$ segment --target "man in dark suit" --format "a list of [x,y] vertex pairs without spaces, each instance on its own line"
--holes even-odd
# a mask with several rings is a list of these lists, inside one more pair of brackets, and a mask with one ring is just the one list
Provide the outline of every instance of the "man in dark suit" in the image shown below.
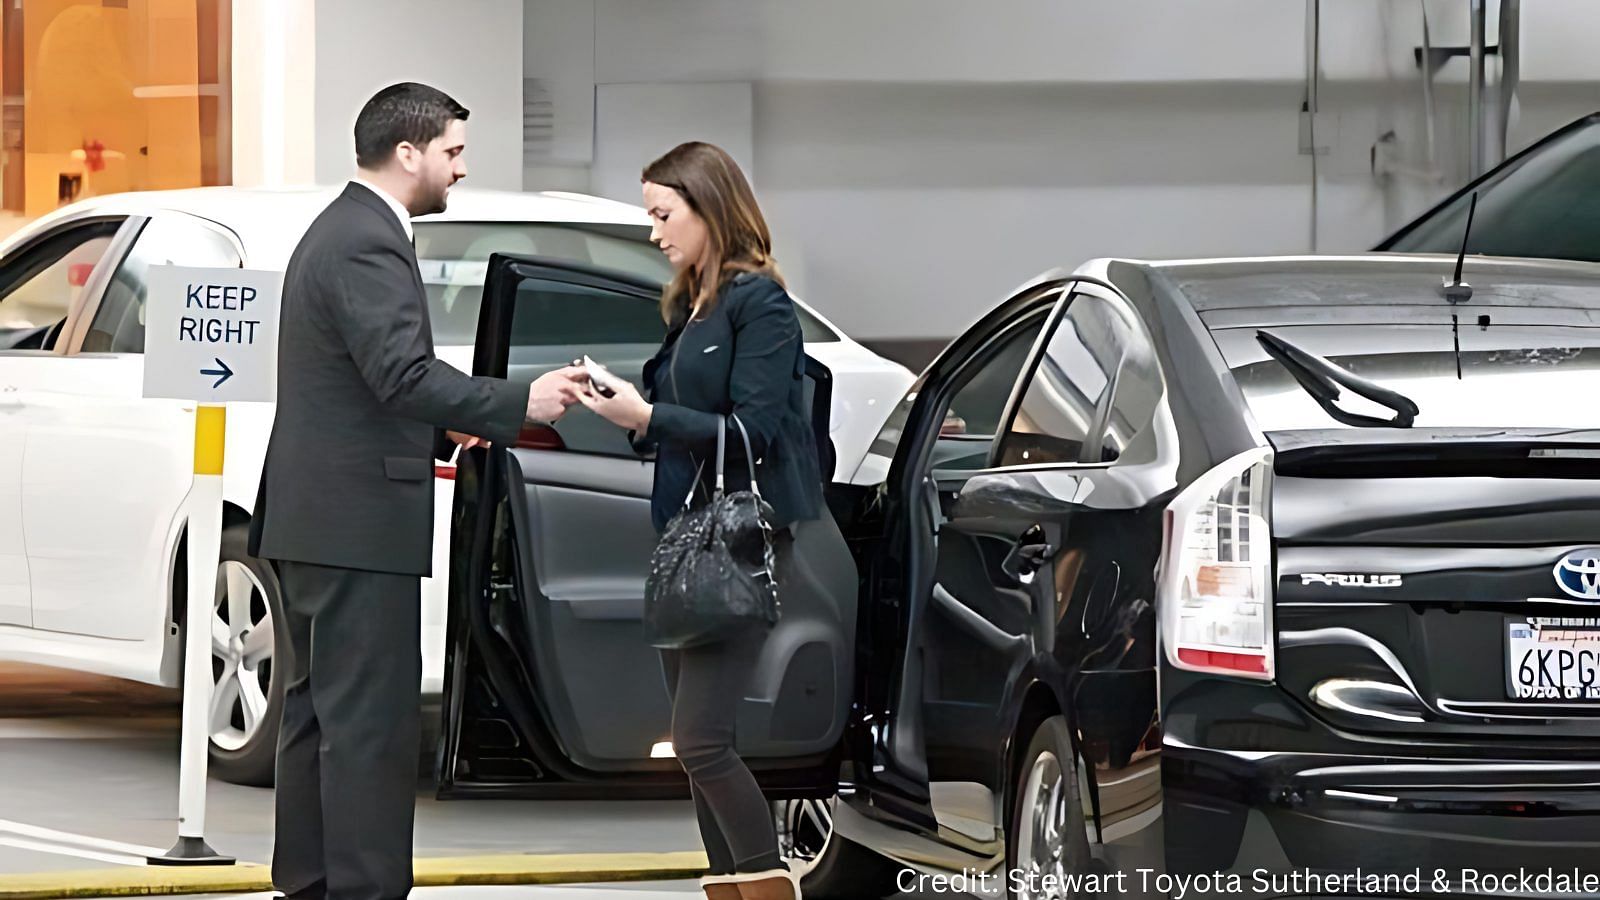
[[309,228],[286,266],[281,308],[277,410],[250,532],[250,553],[277,562],[293,656],[278,747],[274,884],[290,898],[390,900],[407,896],[412,884],[412,832],[420,731],[420,579],[429,573],[433,535],[433,458],[448,459],[457,444],[513,443],[525,421],[554,421],[575,399],[583,374],[569,367],[531,383],[469,377],[434,357],[426,297],[411,241],[410,217],[444,210],[449,187],[467,173],[462,157],[468,111],[441,91],[407,82],[381,90],[361,111],[354,127],[358,175]]

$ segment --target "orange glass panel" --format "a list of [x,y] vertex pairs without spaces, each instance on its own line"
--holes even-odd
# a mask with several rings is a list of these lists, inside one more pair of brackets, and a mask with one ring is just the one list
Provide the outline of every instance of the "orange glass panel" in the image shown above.
[[5,159],[3,206],[36,216],[76,199],[125,191],[182,188],[227,182],[231,178],[227,66],[230,23],[227,0],[29,0],[24,12],[4,18],[6,57],[21,49],[20,68],[0,57],[0,73],[21,69],[10,81],[20,81],[27,97],[21,111],[21,160]]

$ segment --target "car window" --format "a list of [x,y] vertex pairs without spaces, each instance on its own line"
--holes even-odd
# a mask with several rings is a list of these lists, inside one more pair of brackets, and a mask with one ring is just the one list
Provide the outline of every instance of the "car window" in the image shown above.
[[[941,415],[940,434],[934,447],[933,469],[941,471],[975,470],[984,467],[1006,405],[1025,364],[1045,325],[1049,308],[1037,309],[1006,327],[1006,331],[985,347],[955,376],[957,385],[949,405]],[[915,402],[926,382],[926,373],[916,381],[890,415],[870,445],[857,478],[879,479],[885,476],[901,442]]]
[[[1600,124],[1579,128],[1507,164],[1474,189],[1478,197],[1468,248],[1472,254],[1600,261],[1600,156]],[[1459,253],[1472,192],[1467,192],[1426,215],[1383,249],[1404,252]]]
[[1080,462],[1090,435],[1099,435],[1101,412],[1117,379],[1130,329],[1118,310],[1109,302],[1093,294],[1076,293],[1054,329],[1008,429],[999,446],[998,463],[1003,466]]
[[[572,361],[576,356],[587,355],[642,388],[642,372],[645,362],[654,356],[666,332],[656,299],[606,288],[540,279],[526,279],[520,284],[512,316],[508,354],[508,378],[530,380]],[[580,406],[572,407],[555,426],[567,451],[620,456],[636,455],[623,432]]]
[[20,248],[0,263],[0,349],[13,347],[39,329],[52,326],[66,318],[81,294],[95,265],[103,258],[120,224],[119,220],[98,222],[67,229]]
[[962,377],[963,384],[956,390],[941,426],[941,438],[992,440],[999,431],[1005,408],[1022,370],[1044,324],[1044,316],[1040,315],[1016,328],[1005,338],[1003,343],[985,362],[971,367]]
[[[672,269],[665,257],[649,240],[649,226],[573,223],[502,222],[494,223],[451,222],[415,223],[414,227],[419,266],[426,288],[435,343],[441,346],[471,346],[474,342],[488,260],[495,253],[536,256],[580,263],[617,272],[661,286],[672,278]],[[576,344],[585,339],[584,331],[596,316],[579,308],[571,308],[568,315],[541,318],[547,344]],[[839,336],[799,304],[795,305],[806,343],[837,342]]]
[[1100,462],[1114,462],[1127,452],[1136,437],[1152,424],[1165,389],[1155,351],[1141,329],[1135,328],[1128,338],[1102,437]]
[[145,307],[149,268],[154,265],[175,265],[199,267],[238,268],[242,263],[235,245],[216,228],[197,219],[175,213],[163,213],[150,220],[143,228],[133,247],[117,268],[84,339],[80,352],[143,353],[145,340]]

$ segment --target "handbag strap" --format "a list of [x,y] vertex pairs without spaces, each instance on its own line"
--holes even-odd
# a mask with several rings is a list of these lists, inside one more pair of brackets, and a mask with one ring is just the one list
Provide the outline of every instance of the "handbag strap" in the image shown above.
[[[748,467],[750,488],[753,494],[758,497],[760,496],[752,448],[747,430],[736,414],[729,417],[740,431]],[[721,484],[721,459],[719,455],[719,489]]]
[[[737,415],[726,416],[718,415],[718,429],[717,438],[715,496],[719,496],[725,492],[725,473],[726,433],[729,420],[739,429],[744,447],[752,493],[756,496],[760,496],[752,448],[747,430]],[[690,508],[699,479],[699,471],[698,467],[696,477],[684,501],[684,508]]]
[[727,417],[719,415],[718,420],[715,496],[719,496],[724,493],[725,483],[725,453]]

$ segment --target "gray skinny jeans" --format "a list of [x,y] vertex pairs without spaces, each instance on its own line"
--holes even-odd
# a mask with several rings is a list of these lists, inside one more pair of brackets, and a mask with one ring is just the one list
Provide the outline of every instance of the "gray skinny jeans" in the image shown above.
[[[675,754],[688,775],[700,830],[713,875],[760,872],[782,868],[772,810],[756,781],[735,748],[735,725],[738,706],[753,675],[769,629],[755,625],[747,634],[718,643],[677,650],[660,650],[667,688],[672,701],[672,742]],[[776,533],[776,573],[781,592],[792,555],[792,537],[788,529]]]

